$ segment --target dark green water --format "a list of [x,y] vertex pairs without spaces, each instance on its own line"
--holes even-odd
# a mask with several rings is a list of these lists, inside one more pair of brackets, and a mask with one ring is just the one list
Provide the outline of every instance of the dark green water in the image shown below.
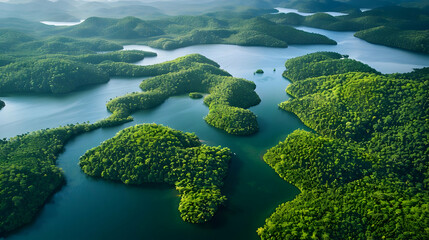
[[[34,222],[10,235],[7,239],[258,239],[256,230],[280,203],[293,199],[299,192],[296,188],[280,179],[272,169],[262,161],[262,156],[266,150],[276,144],[297,128],[306,128],[294,115],[278,109],[277,104],[288,99],[284,91],[289,82],[280,76],[284,69],[283,64],[286,59],[316,51],[336,51],[369,64],[378,70],[386,73],[411,71],[413,67],[423,67],[429,63],[429,57],[394,49],[369,44],[352,37],[352,33],[339,33],[326,31],[325,34],[339,42],[338,46],[292,46],[286,49],[216,45],[195,46],[171,51],[155,50],[160,56],[143,60],[140,64],[151,64],[168,60],[191,53],[200,53],[219,63],[221,67],[236,77],[242,77],[255,82],[257,86],[257,91],[262,100],[261,104],[250,109],[257,114],[260,127],[259,133],[249,137],[231,136],[206,124],[202,118],[209,112],[200,99],[196,100],[183,96],[170,98],[158,108],[133,114],[135,121],[115,128],[97,130],[77,137],[68,143],[64,153],[58,158],[58,164],[65,172],[67,183],[44,207]],[[195,133],[207,144],[228,147],[236,154],[232,161],[223,191],[229,199],[226,207],[221,209],[210,223],[199,225],[190,224],[182,221],[177,210],[179,199],[173,187],[156,185],[132,186],[90,178],[83,174],[77,164],[79,157],[87,150],[114,136],[119,130],[132,125],[152,122],[166,125],[176,129]],[[109,115],[105,108],[105,104],[110,98],[138,90],[138,86],[142,79],[113,79],[107,84],[94,86],[75,93],[56,96],[41,95],[11,96],[0,96],[6,103],[6,107],[0,111],[0,138],[13,136],[24,132],[71,123],[87,121],[93,122]],[[261,68],[266,72],[262,75],[253,75],[254,70]],[[149,49],[141,46],[127,46],[128,49]]]

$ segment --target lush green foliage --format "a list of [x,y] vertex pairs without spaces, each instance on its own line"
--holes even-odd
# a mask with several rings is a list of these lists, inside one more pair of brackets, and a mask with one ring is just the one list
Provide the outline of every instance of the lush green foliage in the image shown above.
[[195,65],[199,65],[203,64],[211,72],[215,71],[216,74],[222,75],[229,76],[229,74],[223,70],[219,69],[219,65],[213,61],[201,55],[197,54],[191,54],[184,57],[180,57],[175,60],[147,66],[137,66],[135,65],[117,62],[118,63],[106,62],[99,66],[111,76],[133,77],[137,77],[156,76],[179,71],[194,67]]
[[31,52],[33,51],[39,54],[67,54],[74,55],[79,54],[94,53],[102,51],[113,51],[122,49],[122,46],[112,42],[104,40],[93,39],[89,40],[79,40],[72,38],[58,36],[60,37],[53,37],[41,40],[31,41],[33,42],[27,42],[19,45],[12,50],[17,51]]
[[276,146],[272,148],[264,155],[264,159],[274,168],[279,175],[287,181],[292,183],[303,191],[309,191],[315,188],[328,188],[337,187],[361,178],[368,170],[371,165],[368,156],[355,147],[341,141],[327,137],[319,136],[317,134],[301,130],[297,130],[288,136],[285,142],[281,142]]
[[349,59],[345,56],[332,52],[317,52],[287,60],[285,64],[286,70],[283,74],[283,76],[295,82],[306,78],[337,74],[351,72],[366,72],[377,73],[377,71],[367,65],[352,59]]
[[265,72],[261,69],[257,69],[255,72],[255,73],[260,74],[264,73]]
[[1,99],[0,101],[0,111],[4,106],[5,108],[5,104]]
[[0,29],[0,53],[11,53],[23,55],[57,54],[68,54],[70,55],[94,53],[102,51],[113,51],[122,49],[122,46],[109,41],[96,39],[91,39],[81,40],[69,37],[57,36],[41,39],[37,39],[26,34],[15,30],[8,30]]
[[189,92],[189,97],[194,99],[198,99],[203,98],[203,94],[202,94],[198,92],[191,92],[190,94]]
[[95,126],[83,124],[78,125],[71,125],[54,129],[41,130],[9,139],[0,140],[0,236],[7,232],[15,229],[31,221],[46,201],[64,182],[64,177],[61,169],[55,166],[55,159],[63,149],[65,143],[72,137],[95,128]]
[[[280,104],[281,108],[294,113],[308,126],[314,129],[318,133],[311,133],[300,130],[289,135],[286,140],[270,150],[265,154],[264,159],[283,178],[299,187],[303,191],[295,200],[281,205],[258,232],[262,239],[303,239],[307,238],[324,239],[425,239],[429,237],[428,231],[429,169],[428,149],[429,127],[427,122],[429,98],[429,70],[425,68],[410,73],[386,75],[371,73],[353,72],[305,79],[301,79],[288,86],[287,92],[296,98]],[[308,65],[317,64],[311,61]]]
[[72,91],[82,86],[99,83],[103,83],[109,81],[109,76],[99,64],[105,64],[113,62],[133,63],[142,60],[144,57],[155,56],[155,53],[140,51],[117,51],[97,54],[97,52],[104,51],[112,51],[122,49],[122,46],[105,40],[92,39],[88,40],[79,40],[67,37],[62,37],[56,36],[43,39],[37,39],[17,31],[0,29],[0,73],[0,92],[31,92],[54,93],[63,93]]
[[363,178],[337,188],[319,189],[313,189],[303,192],[292,201],[280,205],[272,216],[266,222],[264,228],[259,228],[258,232],[262,239],[378,239],[426,239],[428,235],[427,231],[428,221],[428,204],[429,198],[427,193],[423,193],[419,187],[412,187],[396,179],[381,179],[369,177]]
[[9,51],[9,50],[12,46],[27,42],[35,40],[33,38],[27,35],[20,32],[7,29],[0,29],[0,52],[4,52]]
[[0,92],[39,92],[62,93],[71,91],[81,86],[98,83],[103,83],[109,81],[109,76],[105,73],[95,66],[60,58],[47,58],[49,59],[29,60],[23,60],[9,64],[0,68]]
[[118,51],[101,54],[69,55],[44,55],[28,57],[20,57],[16,58],[5,56],[5,65],[0,67],[0,92],[32,92],[55,93],[63,93],[72,91],[80,87],[92,84],[104,83],[110,80],[109,72],[104,70],[106,64],[114,64],[114,62],[135,62],[141,60],[146,56],[154,56],[154,53],[139,51]]
[[425,53],[429,53],[429,30],[403,30],[382,26],[380,27],[373,28],[366,30],[360,31],[354,34],[357,37],[363,39],[368,42],[376,44],[380,44],[385,45],[391,47],[399,48],[413,51]]
[[220,105],[211,105],[210,110],[208,114],[204,119],[207,123],[217,128],[222,129],[231,134],[238,135],[248,135],[254,133],[258,131],[258,127],[257,118],[250,110],[231,106],[218,104]]
[[237,15],[233,18],[221,19],[222,14],[219,19],[214,16],[184,16],[167,18],[162,20],[145,21],[137,18],[131,17],[120,19],[113,19],[93,17],[78,25],[58,30],[57,34],[63,34],[76,37],[95,37],[119,40],[123,42],[130,42],[130,38],[134,42],[139,41],[155,48],[172,49],[199,44],[209,44],[220,43],[253,46],[286,47],[290,44],[336,44],[336,42],[322,35],[318,34],[305,32],[288,26],[280,25],[259,17],[248,19],[248,17]]
[[136,111],[155,107],[162,103],[170,96],[179,95],[194,92],[210,93],[204,98],[204,103],[209,106],[210,111],[208,116],[205,118],[208,123],[216,127],[224,130],[231,134],[246,135],[254,133],[258,130],[256,117],[251,111],[243,109],[259,104],[260,99],[254,90],[256,87],[255,83],[243,79],[231,77],[228,73],[218,68],[217,64],[201,55],[195,54],[191,54],[172,61],[150,66],[137,66],[121,63],[105,63],[106,69],[110,69],[109,74],[113,75],[128,76],[144,76],[148,75],[163,74],[145,80],[139,85],[143,92],[135,93],[131,93],[114,99],[108,102],[107,107],[112,114],[109,118],[101,121],[123,120],[129,119],[131,114]]
[[334,17],[328,14],[320,13],[304,17],[294,13],[282,14],[269,14],[264,17],[278,24],[299,26],[300,25],[337,31],[358,31],[355,36],[369,42],[409,50],[425,53],[429,53],[428,47],[429,43],[429,35],[428,31],[429,19],[429,12],[421,9],[389,6],[387,7],[382,7],[363,12],[358,11],[344,16]]
[[220,188],[227,173],[228,163],[232,154],[228,148],[203,146],[194,134],[185,133],[166,127],[154,124],[145,124],[130,127],[119,132],[115,137],[104,142],[98,147],[88,150],[81,158],[79,163],[82,169],[86,174],[111,180],[121,181],[126,184],[163,183],[174,184],[181,195],[181,201],[179,207],[182,219],[192,223],[201,223],[210,220],[218,208],[226,199],[220,192]]
[[152,57],[157,55],[155,54],[157,53],[134,50],[129,50],[125,51],[118,51],[110,52],[99,54],[91,54],[81,55],[70,57],[71,58],[77,61],[83,62],[86,63],[97,64],[101,63],[105,61],[113,62],[134,63],[142,60],[146,57]]

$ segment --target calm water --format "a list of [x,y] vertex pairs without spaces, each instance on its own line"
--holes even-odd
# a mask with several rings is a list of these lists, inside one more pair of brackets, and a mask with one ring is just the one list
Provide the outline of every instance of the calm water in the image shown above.
[[72,26],[77,25],[83,22],[85,20],[81,20],[78,22],[64,22],[48,21],[42,21],[40,22],[46,25],[61,26]]
[[[299,12],[298,10],[289,8],[285,8],[277,7],[279,8],[274,8],[280,12],[278,13],[286,13],[284,14],[290,13],[294,13],[298,14],[302,16],[309,16],[314,14],[316,13],[309,13]],[[333,16],[341,16],[348,15],[347,13],[337,12],[323,12]]]
[[[337,51],[368,64],[384,73],[403,72],[429,65],[429,56],[422,55],[370,44],[355,38],[348,32],[334,32],[305,28],[300,29],[322,33],[338,42],[338,46],[315,46],[295,45],[286,49],[221,45],[206,45],[194,46],[171,51],[157,50],[142,46],[126,46],[126,49],[152,50],[158,53],[158,57],[145,59],[137,64],[147,65],[161,62],[192,53],[200,53],[217,62],[226,70],[236,77],[242,77],[255,82],[262,103],[250,109],[258,115],[260,132],[250,137],[231,136],[208,125],[202,119],[209,111],[200,100],[194,100],[184,96],[172,97],[155,109],[134,114],[135,121],[115,128],[97,130],[77,137],[68,143],[64,153],[58,158],[58,164],[65,172],[67,183],[45,206],[34,222],[8,237],[9,239],[258,239],[256,230],[280,203],[293,199],[299,192],[296,188],[280,179],[275,173],[261,158],[265,151],[276,144],[297,128],[306,128],[294,115],[278,109],[277,104],[288,99],[284,90],[289,83],[281,77],[284,61],[290,58],[317,51]],[[170,186],[149,185],[134,187],[90,178],[83,174],[77,164],[79,157],[87,150],[114,136],[118,130],[136,124],[153,122],[163,124],[179,130],[194,132],[207,144],[228,147],[235,153],[223,191],[229,199],[226,207],[221,209],[210,223],[198,225],[183,222],[179,217],[177,192]],[[93,122],[109,115],[104,104],[111,98],[138,90],[138,85],[143,79],[122,79],[116,78],[106,84],[89,87],[74,93],[53,96],[45,95],[0,96],[6,103],[6,107],[0,111],[0,138],[14,136],[25,132],[72,123],[88,121]],[[254,71],[260,67],[266,72],[262,75],[253,75]]]

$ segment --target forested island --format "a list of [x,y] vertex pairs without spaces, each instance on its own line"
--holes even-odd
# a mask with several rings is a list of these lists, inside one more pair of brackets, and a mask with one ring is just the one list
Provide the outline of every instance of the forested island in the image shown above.
[[132,120],[130,115],[135,111],[147,109],[158,106],[171,96],[179,95],[193,92],[210,93],[204,98],[204,102],[209,108],[209,114],[204,118],[208,124],[232,134],[239,135],[249,135],[258,131],[258,126],[256,115],[246,108],[259,104],[261,100],[255,91],[256,85],[252,82],[244,79],[231,77],[230,74],[220,69],[218,64],[199,54],[191,54],[168,62],[147,66],[139,66],[121,63],[113,63],[113,62],[102,64],[101,67],[112,76],[120,76],[135,77],[151,75],[159,75],[145,80],[139,85],[143,92],[131,93],[124,96],[118,97],[108,102],[107,107],[112,114],[109,118],[99,121],[104,124],[111,122]]
[[292,82],[286,92],[295,98],[280,104],[281,108],[296,114],[305,124],[316,132],[297,130],[264,155],[264,159],[282,178],[298,187],[301,191],[297,198],[278,207],[273,215],[267,219],[264,227],[257,230],[262,239],[303,239],[307,238],[324,239],[425,239],[429,237],[427,230],[429,224],[428,211],[429,194],[428,189],[428,147],[429,127],[427,123],[429,96],[429,68],[420,69],[410,73],[382,75],[373,71],[358,72],[362,65],[359,61],[345,67],[340,73],[335,69],[324,71],[317,71],[317,66],[324,63],[327,57],[340,54],[322,52],[291,59],[286,62],[288,69],[294,62],[306,69],[315,69],[311,73],[301,77],[299,72],[287,70],[285,74]]
[[63,149],[68,140],[77,135],[98,128],[94,125],[84,124],[72,125],[57,128],[41,130],[26,134],[19,135],[13,138],[0,140],[0,236],[32,221],[49,197],[63,185],[65,181],[63,171],[56,166],[56,159]]
[[145,183],[166,183],[170,185],[174,185],[179,192],[181,197],[179,208],[182,220],[194,223],[202,223],[211,219],[218,208],[227,198],[221,194],[220,189],[227,174],[229,161],[232,155],[229,149],[225,148],[202,145],[197,137],[193,134],[181,132],[164,126],[153,124],[144,124],[127,128],[118,132],[116,136],[104,142],[99,146],[89,150],[80,158],[79,164],[84,172],[89,175],[115,181],[120,181],[126,184],[141,185]]
[[[111,42],[103,40],[78,40],[73,38],[63,37],[55,37],[42,40],[37,40],[15,31],[8,30],[4,31],[0,30],[0,52],[5,53],[0,56],[0,93],[15,93],[19,92],[34,93],[67,93],[87,85],[103,83],[109,81],[110,77],[98,64],[109,62],[118,62],[133,63],[141,60],[147,57],[156,56],[156,54],[151,52],[137,51],[115,51],[123,48],[121,46]],[[105,53],[96,53],[100,51],[114,51]]]
[[291,26],[305,26],[336,31],[356,31],[355,36],[371,43],[379,44],[423,53],[429,53],[429,13],[423,9],[397,6],[387,6],[376,8],[366,12],[355,11],[347,15],[335,17],[325,13],[319,13],[308,16],[302,16],[295,13],[266,14],[264,17],[276,23]]
[[4,101],[0,100],[0,111],[4,106],[5,108],[5,104]]
[[198,92],[191,92],[190,94],[189,92],[189,97],[193,99],[198,99],[203,98],[203,94]]

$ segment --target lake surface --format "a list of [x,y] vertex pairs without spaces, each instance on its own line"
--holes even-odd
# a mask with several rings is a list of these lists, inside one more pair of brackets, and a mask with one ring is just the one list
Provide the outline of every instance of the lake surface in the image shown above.
[[61,26],[72,26],[77,25],[85,21],[86,20],[81,20],[78,22],[64,22],[48,21],[42,21],[40,22],[46,25]]
[[[65,151],[58,159],[58,166],[64,169],[67,183],[43,208],[34,222],[6,238],[9,239],[176,239],[258,239],[256,231],[279,204],[293,199],[299,192],[295,187],[282,180],[262,159],[263,154],[297,128],[307,129],[294,115],[279,109],[277,105],[289,98],[284,91],[289,82],[281,76],[286,59],[317,51],[336,51],[368,64],[383,73],[404,72],[429,65],[429,56],[367,43],[354,37],[352,32],[335,32],[302,27],[303,30],[321,33],[337,41],[337,46],[311,45],[295,45],[287,48],[246,47],[226,45],[200,45],[170,51],[154,49],[146,46],[131,45],[124,48],[150,50],[158,53],[157,57],[144,59],[136,64],[147,65],[174,59],[187,54],[199,53],[219,63],[221,67],[236,77],[241,77],[256,82],[256,90],[263,102],[250,109],[257,114],[260,130],[257,134],[249,137],[231,136],[206,124],[202,118],[209,112],[201,99],[195,100],[185,96],[172,97],[160,106],[154,109],[133,114],[135,121],[113,128],[101,129],[76,137],[66,145]],[[77,164],[79,157],[89,149],[114,136],[120,129],[137,124],[153,122],[166,125],[182,131],[195,132],[207,145],[229,147],[236,155],[232,160],[228,177],[222,190],[228,197],[227,206],[221,209],[210,223],[199,225],[186,223],[181,220],[178,210],[179,198],[173,187],[149,184],[142,186],[127,186],[123,184],[94,179],[83,174]],[[109,83],[85,88],[77,92],[59,95],[20,95],[0,96],[7,106],[0,111],[0,138],[7,137],[44,128],[86,121],[94,122],[109,115],[104,104],[111,98],[139,90],[138,85],[143,79],[128,79],[114,78]],[[253,71],[260,68],[266,73],[254,76]]]
[[[315,14],[317,13],[308,13],[300,12],[296,9],[289,8],[285,8],[277,7],[279,8],[274,8],[280,12],[278,13],[286,13],[284,14],[290,13],[294,13],[298,14],[302,16],[310,16]],[[332,16],[341,16],[348,15],[347,13],[337,12],[322,12],[328,14]]]

